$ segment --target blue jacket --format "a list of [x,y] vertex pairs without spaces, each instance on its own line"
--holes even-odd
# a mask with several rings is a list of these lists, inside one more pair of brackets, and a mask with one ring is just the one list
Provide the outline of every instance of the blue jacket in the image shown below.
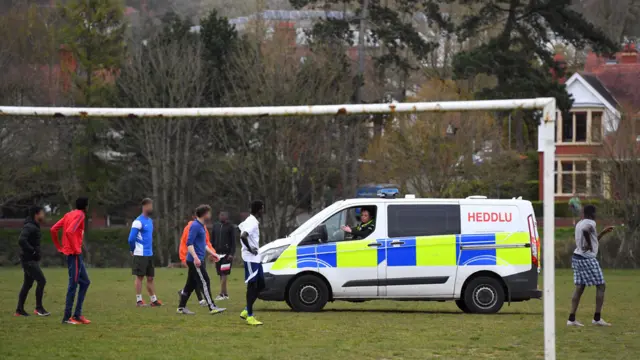
[[[200,221],[194,220],[190,228],[187,240],[187,246],[193,246],[196,254],[200,260],[204,260],[206,255],[206,233],[207,231],[204,225]],[[192,262],[195,260],[189,251],[186,258],[187,262]]]
[[153,220],[150,218],[140,214],[134,221],[128,239],[129,247],[134,256],[153,256]]

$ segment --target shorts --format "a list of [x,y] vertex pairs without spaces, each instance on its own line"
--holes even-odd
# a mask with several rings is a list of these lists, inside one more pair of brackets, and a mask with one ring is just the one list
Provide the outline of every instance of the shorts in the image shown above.
[[572,258],[572,268],[574,272],[574,284],[577,285],[593,286],[602,285],[605,283],[602,271],[598,260],[594,258],[586,258],[574,255]]
[[249,262],[244,261],[245,273],[245,283],[249,283],[258,281],[259,282],[264,282],[263,269],[261,263]]
[[155,272],[154,267],[153,260],[153,256],[133,256],[132,275],[138,276],[142,276],[153,277]]
[[219,261],[220,262],[215,263],[216,267],[217,275],[219,276],[226,275],[230,275],[231,271],[231,261],[228,260],[226,256]]

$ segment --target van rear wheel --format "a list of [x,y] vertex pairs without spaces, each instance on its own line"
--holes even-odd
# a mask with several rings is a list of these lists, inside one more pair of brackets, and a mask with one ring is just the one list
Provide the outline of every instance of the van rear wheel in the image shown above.
[[310,275],[303,275],[296,279],[290,286],[288,296],[288,303],[293,310],[299,312],[316,312],[322,310],[328,301],[329,297],[329,293],[328,288],[324,281],[316,276]]
[[471,313],[488,314],[497,313],[503,306],[505,299],[505,292],[501,283],[493,277],[479,277],[470,281],[465,288],[464,297],[464,304]]

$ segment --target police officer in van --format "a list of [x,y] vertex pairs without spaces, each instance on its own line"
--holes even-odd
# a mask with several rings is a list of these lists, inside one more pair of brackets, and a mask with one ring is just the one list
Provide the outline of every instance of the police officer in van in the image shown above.
[[353,229],[349,226],[341,226],[342,230],[350,235],[351,240],[360,240],[365,239],[372,234],[375,229],[375,221],[372,210],[367,208],[362,208],[360,217],[361,223]]

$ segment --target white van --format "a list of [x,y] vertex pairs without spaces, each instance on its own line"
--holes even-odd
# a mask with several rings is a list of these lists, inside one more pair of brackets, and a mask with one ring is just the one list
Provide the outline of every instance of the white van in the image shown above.
[[[531,202],[519,199],[502,200],[473,197],[465,199],[418,199],[409,195],[401,199],[351,199],[338,201],[315,215],[284,239],[279,239],[260,248],[265,278],[266,288],[260,295],[261,299],[269,301],[285,301],[294,311],[320,311],[328,301],[341,300],[357,302],[377,299],[442,301],[455,300],[461,311],[475,313],[497,313],[505,302],[516,302],[542,297],[542,292],[538,290],[539,256],[539,242],[534,211]],[[360,209],[367,209],[373,213],[375,224],[374,231],[363,239],[354,239],[340,229],[344,225],[355,226]]]

